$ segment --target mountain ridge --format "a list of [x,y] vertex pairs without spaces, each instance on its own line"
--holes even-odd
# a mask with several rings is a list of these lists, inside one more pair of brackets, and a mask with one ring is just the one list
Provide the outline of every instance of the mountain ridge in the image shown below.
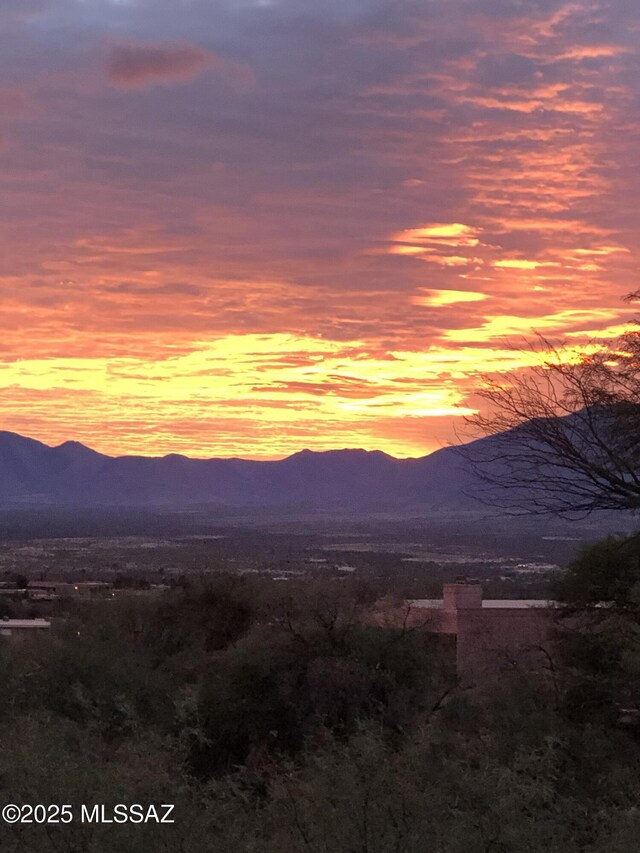
[[318,456],[348,453],[384,457],[397,461],[423,459],[449,447],[441,448],[423,456],[413,457],[398,457],[378,449],[369,450],[364,448],[358,447],[331,448],[327,450],[313,450],[309,448],[303,448],[288,455],[275,459],[251,459],[237,456],[223,457],[203,457],[189,456],[173,451],[163,455],[154,455],[150,456],[134,453],[115,455],[102,453],[79,441],[70,439],[56,445],[52,444],[8,430],[0,430],[0,444],[6,437],[51,450],[60,450],[64,448],[76,448],[106,459],[152,459],[157,460],[175,457],[195,462],[206,461],[237,461],[257,463],[267,463],[280,462],[302,456]]
[[377,505],[399,506],[418,503],[433,506],[465,506],[469,504],[468,489],[475,481],[475,475],[454,448],[443,448],[421,457],[397,458],[380,450],[369,451],[362,448],[344,448],[325,451],[302,450],[278,460],[254,460],[238,458],[193,458],[175,453],[150,457],[139,455],[108,456],[72,439],[54,446],[13,432],[0,431],[0,506],[23,504],[178,506],[213,504],[241,507],[300,505],[322,507],[347,505],[358,509]]

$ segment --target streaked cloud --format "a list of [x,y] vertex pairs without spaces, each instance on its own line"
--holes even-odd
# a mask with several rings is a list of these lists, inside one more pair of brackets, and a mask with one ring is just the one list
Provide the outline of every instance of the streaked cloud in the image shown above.
[[500,260],[494,261],[493,265],[499,269],[520,270],[534,270],[543,267],[558,267],[562,265],[558,262],[542,261],[536,261],[524,259],[504,259]]
[[477,246],[479,242],[477,229],[460,223],[451,223],[449,224],[434,224],[403,231],[393,237],[394,242],[423,245],[468,246]]
[[635,312],[621,297],[637,287],[640,173],[640,9],[625,0],[466,0],[427,4],[292,1],[269,3],[81,0],[10,2],[0,8],[1,115],[0,364],[4,427],[54,441],[77,437],[104,450],[276,456],[301,448],[360,444],[403,454],[427,452],[451,438],[462,413],[472,408],[479,372],[526,368],[527,360],[508,344],[538,330],[555,342],[570,339],[579,351],[620,332]]
[[418,294],[412,298],[412,304],[436,307],[468,302],[474,302],[483,301],[488,298],[487,294],[474,291],[448,290],[433,290]]

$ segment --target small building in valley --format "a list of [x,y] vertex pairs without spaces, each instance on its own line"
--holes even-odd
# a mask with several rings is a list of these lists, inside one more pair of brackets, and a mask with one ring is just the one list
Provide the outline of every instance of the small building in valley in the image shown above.
[[49,600],[60,597],[103,597],[111,594],[113,587],[113,583],[98,581],[78,581],[74,582],[57,580],[30,580],[28,584],[28,597],[35,600]]
[[22,639],[28,636],[38,635],[51,628],[51,623],[44,619],[16,619],[6,618],[0,620],[0,637],[7,637],[13,640],[18,639]]
[[376,610],[376,623],[423,630],[435,633],[456,635],[456,666],[460,684],[471,685],[513,664],[530,667],[547,665],[560,610],[556,602],[547,600],[483,600],[481,584],[460,582],[443,585],[443,598],[413,600],[391,610]]

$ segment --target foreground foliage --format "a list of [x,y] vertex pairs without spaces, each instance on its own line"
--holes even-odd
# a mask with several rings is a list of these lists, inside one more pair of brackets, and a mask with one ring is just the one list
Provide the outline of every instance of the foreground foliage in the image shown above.
[[[635,850],[640,832],[640,736],[637,729],[600,708],[616,709],[614,687],[572,654],[569,641],[553,669],[534,673],[510,672],[484,689],[461,691],[455,686],[447,638],[368,626],[356,599],[311,590],[304,598],[276,603],[235,579],[223,577],[203,588],[151,598],[139,596],[78,609],[45,647],[42,643],[0,646],[0,798],[3,803],[105,803],[175,803],[175,824],[16,826],[0,825],[0,850],[63,853],[138,853],[228,851],[255,853],[424,853],[538,853],[624,853]],[[634,653],[629,645],[620,661],[628,685],[634,681]],[[592,703],[597,684],[607,702]]]

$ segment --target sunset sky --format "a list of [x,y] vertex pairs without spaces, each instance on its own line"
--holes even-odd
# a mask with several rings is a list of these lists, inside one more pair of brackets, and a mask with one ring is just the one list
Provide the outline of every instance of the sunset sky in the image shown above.
[[640,220],[640,5],[637,0],[388,0],[0,0],[0,323],[1,427],[54,444],[73,438],[104,452],[278,458],[304,448],[365,447],[407,457],[425,454],[452,440],[463,416],[473,411],[480,373],[522,367],[527,357],[509,347],[535,332],[581,346],[588,338],[614,336],[637,311],[621,298],[638,287]]

